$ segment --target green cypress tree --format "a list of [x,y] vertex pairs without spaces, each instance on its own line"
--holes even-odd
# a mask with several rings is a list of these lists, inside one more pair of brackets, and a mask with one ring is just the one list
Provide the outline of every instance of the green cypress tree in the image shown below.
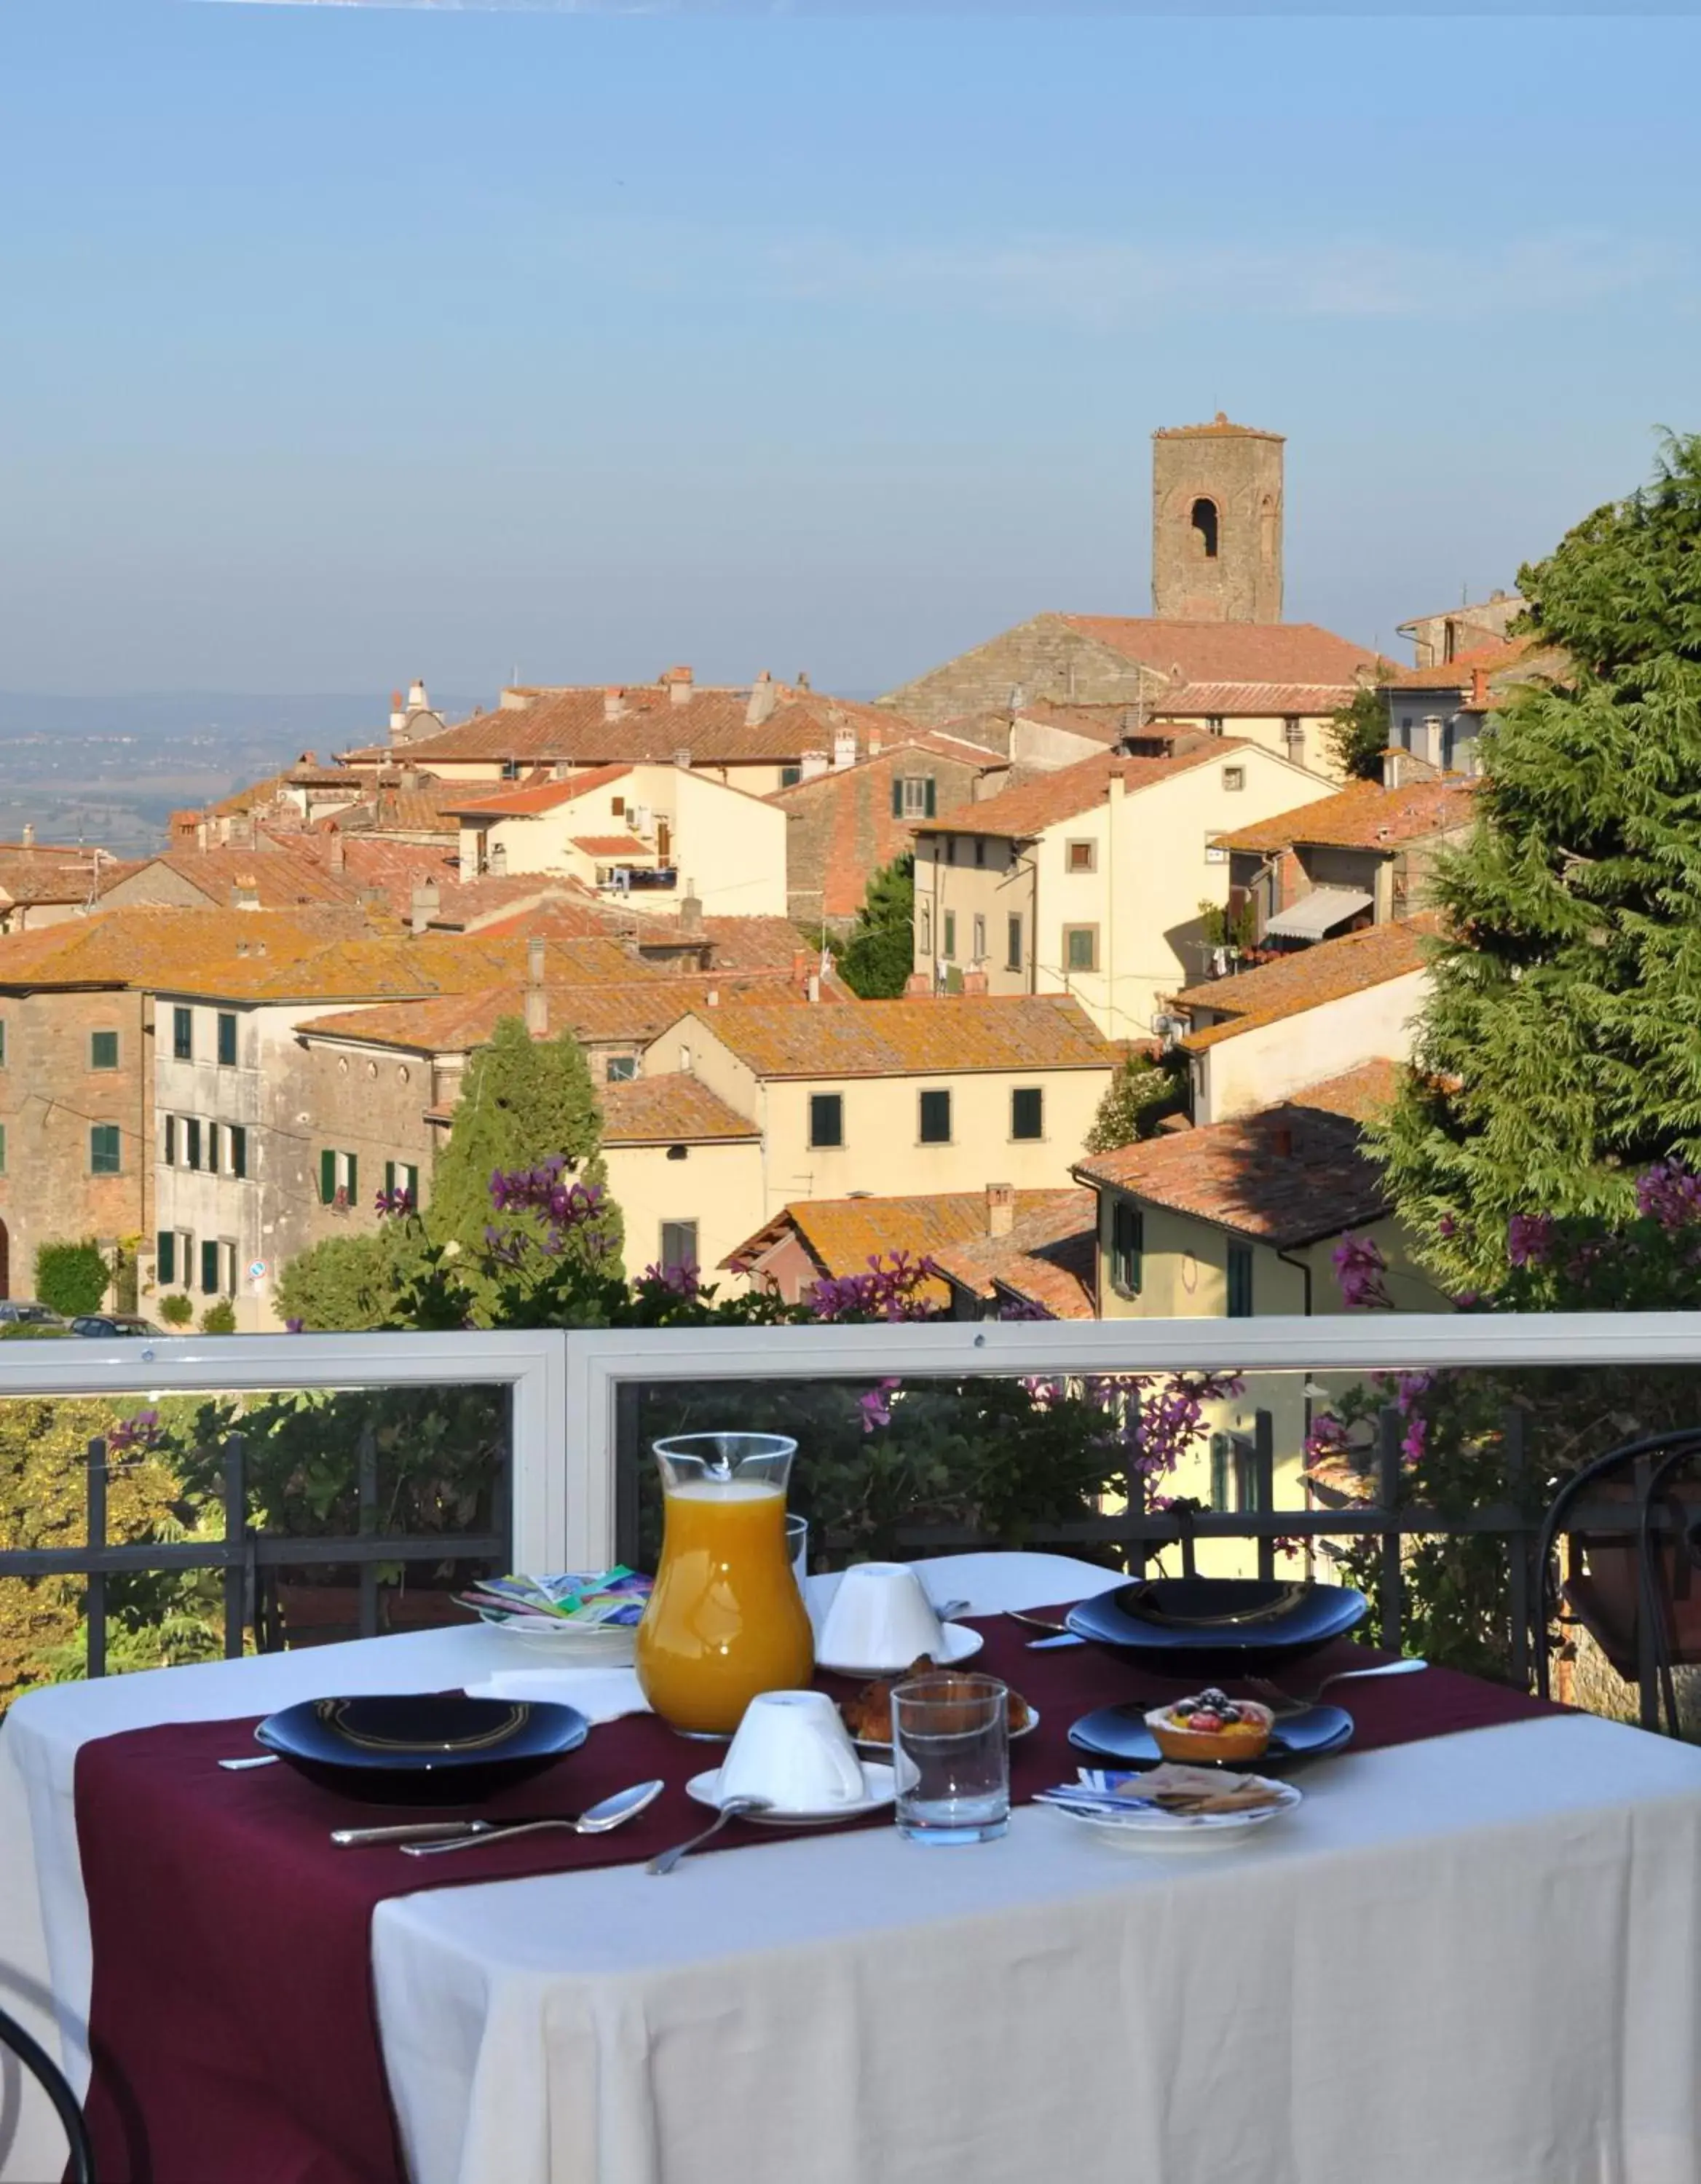
[[913,919],[913,854],[907,853],[872,874],[855,925],[837,964],[841,976],[852,990],[863,999],[900,998],[914,964]]
[[1447,937],[1438,944],[1412,1072],[1380,1139],[1396,1201],[1445,1279],[1474,1287],[1504,1274],[1507,1224],[1517,1213],[1621,1218],[1633,1212],[1637,1171],[1673,1156],[1701,1166],[1701,435],[1667,439],[1651,485],[1589,515],[1542,563],[1520,571],[1525,632],[1559,653],[1559,664],[1514,694],[1484,739],[1485,772],[1472,838],[1438,865],[1436,891]]
[[[514,1015],[499,1020],[489,1042],[470,1060],[447,1143],[435,1165],[426,1223],[432,1241],[441,1245],[455,1240],[469,1253],[482,1251],[488,1226],[518,1227],[530,1217],[494,1216],[489,1190],[493,1173],[535,1167],[556,1155],[566,1156],[573,1180],[606,1186],[606,1168],[600,1150],[602,1118],[584,1052],[570,1033],[549,1040],[533,1040],[521,1018]],[[610,1201],[602,1228],[618,1247],[621,1237],[618,1210]]]
[[1377,683],[1358,689],[1351,700],[1332,716],[1324,732],[1332,757],[1347,778],[1380,781],[1382,777],[1382,755],[1389,742],[1388,706],[1381,688],[1386,677],[1379,677]]

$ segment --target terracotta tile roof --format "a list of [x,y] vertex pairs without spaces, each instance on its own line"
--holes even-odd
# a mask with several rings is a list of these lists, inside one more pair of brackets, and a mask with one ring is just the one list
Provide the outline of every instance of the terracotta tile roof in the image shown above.
[[613,835],[572,837],[572,846],[590,856],[606,858],[646,857],[653,859],[656,856],[655,846],[628,833]]
[[1284,442],[1286,436],[1232,422],[1219,410],[1210,423],[1159,428],[1152,433],[1153,439],[1185,438],[1219,437],[1251,437],[1279,443]]
[[1109,781],[1119,776],[1126,795],[1134,795],[1167,779],[1245,747],[1240,739],[1215,736],[1166,758],[1126,758],[1109,755],[1092,756],[1033,779],[950,815],[912,826],[914,834],[968,833],[1027,838],[1107,801]]
[[1241,1033],[1304,1011],[1421,969],[1426,956],[1423,943],[1438,929],[1432,914],[1422,914],[1414,918],[1382,924],[1301,949],[1232,977],[1188,989],[1176,997],[1176,1007],[1191,1017],[1203,1011],[1228,1015],[1230,1021],[1195,1029],[1181,1043],[1191,1052],[1199,1052]]
[[1157,1138],[1086,1160],[1074,1171],[1084,1182],[1115,1187],[1142,1201],[1283,1249],[1291,1249],[1378,1219],[1389,1211],[1390,1199],[1380,1169],[1364,1150],[1363,1120],[1392,1084],[1375,1064],[1294,1095],[1272,1107],[1179,1134]]
[[973,1240],[944,1247],[934,1254],[943,1272],[976,1298],[989,1299],[1001,1293],[1039,1307],[1055,1318],[1091,1319],[1096,1316],[1097,1241],[1097,1196],[1090,1189],[1056,1194],[1051,1205],[1018,1215],[1007,1234],[1000,1237],[983,1234]]
[[[822,1275],[834,1279],[866,1271],[870,1261],[901,1251],[912,1258],[938,1256],[948,1248],[986,1235],[989,1214],[985,1191],[974,1192],[792,1201],[720,1262],[724,1268],[743,1272],[789,1234],[795,1234]],[[1061,1200],[1075,1200],[1076,1191],[1018,1191],[1015,1207],[1018,1220]],[[922,1294],[940,1306],[949,1301],[949,1290],[943,1280],[925,1283]]]
[[1339,710],[1352,688],[1341,682],[1202,680],[1182,682],[1153,698],[1148,709],[1154,722],[1174,716],[1330,716]]
[[777,1009],[735,1005],[704,1013],[700,1021],[761,1078],[806,1079],[913,1074],[948,1076],[973,1072],[1097,1068],[1109,1071],[1114,1053],[1075,1000],[1062,996],[927,998],[867,1001],[836,1008]]
[[[1059,617],[1066,625],[1129,659],[1172,678],[1177,685],[1221,684],[1325,687],[1333,692],[1333,703],[1352,693],[1360,677],[1374,677],[1382,663],[1376,654],[1311,623],[1202,622],[1166,619],[1065,615]],[[1294,710],[1291,704],[1272,707],[1272,710]]]
[[912,849],[912,822],[892,813],[892,780],[929,771],[928,759],[963,769],[955,778],[934,773],[937,815],[957,811],[972,800],[973,782],[1001,763],[990,751],[952,736],[927,735],[884,749],[876,756],[777,792],[768,800],[802,820],[824,814],[822,916],[829,918],[852,916],[862,905],[871,874]]
[[447,807],[470,818],[538,816],[627,777],[632,769],[626,766],[604,766],[575,772],[562,778],[516,784],[492,793],[480,784],[465,785],[454,793]]
[[315,826],[352,833],[356,829],[453,835],[458,832],[455,788],[445,783],[426,783],[415,788],[384,785],[365,799],[315,822]]
[[1405,843],[1465,827],[1472,817],[1475,782],[1442,778],[1389,789],[1375,782],[1357,781],[1334,796],[1255,823],[1220,838],[1220,847],[1272,854],[1296,844],[1392,850]]
[[44,989],[97,984],[159,991],[248,992],[259,978],[276,975],[282,966],[371,934],[377,928],[355,905],[332,905],[233,914],[226,909],[144,905],[109,910],[23,934],[0,936],[0,986]]
[[[331,872],[323,859],[294,846],[282,847],[270,837],[250,846],[172,849],[137,867],[129,882],[134,899],[141,901],[150,873],[170,874],[218,907],[228,908],[237,890],[257,896],[261,909],[285,908],[311,903],[353,902],[358,895],[358,884]],[[116,891],[110,883],[103,892],[109,895]]]
[[[779,684],[772,685],[773,709],[765,720],[754,721],[751,689],[693,686],[688,699],[677,701],[668,683],[627,686],[617,694],[622,710],[609,717],[603,686],[547,689],[526,694],[526,703],[483,712],[408,747],[410,759],[427,764],[493,760],[570,761],[583,766],[670,761],[683,749],[700,764],[794,762],[811,749],[830,749],[835,729],[856,728],[862,753],[870,731],[890,743],[905,725],[890,710]],[[383,746],[344,755],[353,760],[382,756]]]
[[87,850],[9,848],[0,846],[0,900],[21,905],[82,904],[98,897],[138,870],[146,861],[123,861]]
[[760,1129],[689,1074],[677,1072],[600,1086],[599,1097],[604,1115],[603,1143],[606,1145],[704,1142],[761,1141]]
[[1483,671],[1492,677],[1520,667],[1533,671],[1542,671],[1537,663],[1557,664],[1559,655],[1551,648],[1538,648],[1533,638],[1525,638],[1484,644],[1460,652],[1450,661],[1398,671],[1388,679],[1387,687],[1393,690],[1470,691],[1475,671]]

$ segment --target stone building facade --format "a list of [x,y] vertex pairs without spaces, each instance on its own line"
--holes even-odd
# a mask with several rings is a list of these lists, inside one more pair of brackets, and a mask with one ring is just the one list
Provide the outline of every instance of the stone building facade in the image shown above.
[[1156,617],[1194,621],[1276,622],[1281,619],[1283,582],[1283,437],[1233,424],[1220,411],[1210,424],[1162,429],[1153,434],[1152,496],[1152,613]]

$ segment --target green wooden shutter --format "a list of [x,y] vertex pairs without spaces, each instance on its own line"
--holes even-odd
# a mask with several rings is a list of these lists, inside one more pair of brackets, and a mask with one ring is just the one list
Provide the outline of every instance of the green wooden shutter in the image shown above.
[[231,1174],[237,1178],[245,1178],[247,1175],[247,1141],[245,1127],[234,1125],[230,1127]]
[[161,1284],[172,1284],[176,1278],[176,1236],[174,1232],[162,1231],[158,1234],[156,1252],[156,1280]]
[[384,1190],[387,1196],[393,1196],[396,1189],[397,1169],[395,1162],[392,1160],[385,1162],[385,1173]]
[[336,1186],[335,1173],[336,1165],[334,1150],[328,1149],[322,1150],[320,1157],[320,1193],[321,1203],[329,1206],[334,1199]]
[[924,794],[924,816],[930,819],[936,816],[936,783],[934,777],[928,777],[925,781]]
[[901,777],[894,775],[891,783],[892,816],[901,818],[903,815],[903,783]]
[[350,1151],[346,1156],[348,1181],[347,1187],[349,1202],[351,1206],[356,1203],[358,1196],[358,1162],[356,1155]]

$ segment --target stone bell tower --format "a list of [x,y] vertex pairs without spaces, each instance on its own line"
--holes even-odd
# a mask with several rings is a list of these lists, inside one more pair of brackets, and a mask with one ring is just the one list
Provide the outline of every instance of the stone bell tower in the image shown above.
[[1159,618],[1240,622],[1278,622],[1282,614],[1283,436],[1232,423],[1220,411],[1210,424],[1162,429],[1153,434],[1152,501],[1152,613]]

